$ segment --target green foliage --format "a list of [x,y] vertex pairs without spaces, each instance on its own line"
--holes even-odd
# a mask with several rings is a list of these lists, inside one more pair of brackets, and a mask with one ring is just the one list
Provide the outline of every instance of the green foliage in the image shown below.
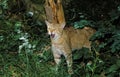
[[74,28],[77,28],[75,29],[80,28],[84,28],[85,26],[89,26],[93,27],[94,26],[93,21],[83,20],[81,20],[77,22],[74,22]]
[[0,7],[1,5],[2,10],[7,9],[8,9],[8,3],[7,5],[8,0],[1,0]]
[[[14,28],[11,26],[15,23],[11,23],[10,21],[1,21],[2,26],[1,24],[0,29],[0,36],[2,37],[0,43],[1,43],[0,50],[1,51],[8,51],[12,48],[16,50],[16,46],[20,45],[19,44],[18,39],[19,39],[19,35],[16,34],[18,33],[16,33]],[[13,51],[14,51],[14,50],[13,49]]]
[[114,35],[113,35],[111,39],[114,41],[110,48],[112,49],[110,50],[114,53],[115,52],[119,52],[120,50],[120,40],[119,42],[120,38],[120,32],[119,31]]
[[[63,61],[58,72],[58,74],[55,70],[55,64],[53,61],[53,56],[50,49],[50,41],[47,35],[46,34],[46,27],[44,23],[38,19],[38,14],[36,14],[36,8],[34,11],[34,9],[28,13],[28,10],[19,11],[24,8],[23,7],[27,8],[25,2],[24,5],[26,6],[20,6],[22,5],[18,3],[24,0],[19,1],[17,0],[10,1],[11,3],[8,5],[9,0],[1,0],[0,5],[0,77],[68,77],[67,69],[65,61],[63,57]],[[120,26],[119,27],[120,23],[119,24],[120,18],[120,8],[119,1],[109,0],[110,1],[97,0],[99,1],[93,0],[84,0],[86,1],[80,0],[64,0],[65,14],[67,22],[73,24],[75,28],[82,28],[86,26],[94,27],[97,30],[95,34],[91,37],[92,45],[92,49],[91,53],[88,49],[84,48],[80,49],[82,50],[77,50],[73,52],[73,66],[74,74],[71,76],[74,77],[119,77],[120,75],[120,30],[119,32]],[[35,3],[33,4],[35,5],[39,4],[43,6],[44,0],[40,0],[36,1],[34,0],[30,0]],[[99,46],[95,44],[94,40],[98,40],[100,41]],[[13,4],[17,6],[13,8],[11,4]],[[13,9],[18,9],[18,11],[17,11]]]
[[[92,36],[90,40],[93,41],[93,46],[92,44],[93,50],[94,51],[96,52],[91,54],[94,54],[92,55],[87,53],[88,55],[85,56],[91,56],[86,58],[84,57],[84,53],[86,53],[87,52],[83,50],[85,52],[80,52],[80,56],[78,51],[76,55],[75,54],[75,59],[79,58],[83,58],[83,63],[87,63],[82,65],[84,65],[83,67],[85,68],[83,68],[79,66],[79,68],[77,67],[79,70],[84,69],[84,75],[81,74],[81,76],[86,77],[113,77],[117,76],[119,77],[119,73],[120,73],[119,69],[120,69],[118,65],[116,64],[119,64],[120,48],[120,30],[119,32],[120,26],[119,28],[120,22],[119,24],[120,20],[120,16],[119,5],[115,9],[106,13],[109,16],[104,18],[103,19],[98,21],[98,19],[94,19],[92,22],[87,20],[83,17],[84,18],[79,17],[80,20],[76,22],[74,22],[74,27],[77,28],[82,28],[86,26],[90,26],[96,29],[97,29],[96,33]],[[95,40],[99,40],[99,42],[100,42],[98,46],[95,44],[94,43]],[[77,14],[75,18],[74,16],[74,19],[78,19],[78,15]],[[89,14],[86,10],[85,14],[87,13]],[[76,10],[76,8],[72,8],[75,10]],[[114,60],[114,62],[112,61],[110,60]],[[73,12],[77,13],[74,11],[73,11]],[[107,9],[109,10],[108,7]],[[87,61],[88,63],[85,62]],[[77,72],[79,75],[78,71]],[[83,73],[82,70],[81,72]],[[81,16],[80,14],[79,16]]]

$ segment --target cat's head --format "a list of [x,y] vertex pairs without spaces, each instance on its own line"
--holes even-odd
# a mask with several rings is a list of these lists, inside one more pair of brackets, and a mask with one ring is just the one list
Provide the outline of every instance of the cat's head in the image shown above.
[[50,36],[50,37],[56,39],[54,38],[58,38],[62,35],[63,29],[65,25],[65,23],[59,24],[55,23],[57,24],[53,23],[51,23],[47,21],[45,21],[46,25],[47,25],[47,29],[48,33]]

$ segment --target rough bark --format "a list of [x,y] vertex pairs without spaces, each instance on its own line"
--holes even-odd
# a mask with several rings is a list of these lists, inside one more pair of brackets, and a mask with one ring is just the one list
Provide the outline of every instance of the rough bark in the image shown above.
[[64,13],[61,0],[57,0],[57,2],[56,2],[53,0],[46,0],[45,5],[46,19],[47,21],[51,23],[53,23],[57,24],[55,23],[60,24],[65,23],[65,20]]

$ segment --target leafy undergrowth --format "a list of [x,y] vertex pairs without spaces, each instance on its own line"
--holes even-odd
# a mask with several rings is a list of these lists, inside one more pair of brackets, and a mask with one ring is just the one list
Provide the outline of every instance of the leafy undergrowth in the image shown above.
[[[43,53],[38,52],[32,53],[28,53],[24,52],[19,54],[17,53],[1,53],[0,56],[0,77],[69,77],[67,71],[66,63],[63,57],[62,62],[58,72],[55,71],[55,63],[54,63],[52,54],[49,48],[48,49],[46,52],[46,47],[43,47]],[[73,58],[74,60],[73,65],[74,75],[73,73],[72,77],[106,77],[119,77],[120,71],[120,61],[115,55],[111,57],[110,54],[104,55],[105,54],[100,55],[96,53],[89,53],[86,48],[85,50],[84,47],[80,52],[78,51],[74,51],[76,52],[72,55],[74,56]],[[82,52],[83,51],[85,52]]]
[[[65,63],[64,57],[60,67],[60,68],[58,72],[55,71],[55,64],[53,60],[54,60],[50,49],[50,39],[47,37],[45,29],[46,29],[44,24],[40,25],[32,26],[28,26],[25,24],[19,21],[13,20],[1,20],[0,33],[0,77],[68,77],[66,62]],[[84,48],[80,50],[77,50],[73,52],[73,66],[74,74],[71,76],[74,77],[120,77],[120,66],[119,39],[119,31],[118,31],[112,27],[110,23],[109,25],[110,25],[112,29],[108,30],[110,29],[104,28],[105,27],[99,29],[91,39],[93,41],[96,39],[102,39],[102,43],[97,47],[93,42],[92,52],[89,52],[88,49]],[[103,25],[106,25],[106,22],[101,21],[105,24]],[[74,24],[78,24],[80,23],[76,23]],[[109,34],[109,38],[108,36]]]
[[[55,65],[54,61],[53,56],[50,49],[50,40],[47,36],[46,33],[46,28],[45,24],[38,20],[38,15],[33,13],[38,11],[34,9],[33,11],[35,12],[29,11],[25,10],[25,9],[21,12],[20,8],[23,8],[21,4],[19,4],[19,1],[24,1],[22,0],[13,0],[13,2],[10,1],[10,5],[14,4],[19,7],[16,7],[10,8],[7,2],[10,0],[1,0],[0,7],[0,77],[69,77],[68,73],[67,72],[67,68],[66,63],[64,58],[63,57],[62,62],[58,72],[55,71]],[[68,17],[67,18],[70,24],[73,24],[75,28],[82,28],[89,25],[97,29],[97,31],[90,40],[93,41],[92,50],[93,51],[89,52],[88,49],[84,48],[80,50],[77,50],[73,52],[73,68],[74,74],[70,77],[120,77],[120,30],[119,32],[120,26],[119,27],[120,23],[119,24],[120,18],[120,4],[118,7],[118,4],[119,0],[114,2],[117,4],[116,10],[115,8],[109,8],[111,11],[106,14],[102,13],[102,10],[99,10],[99,4],[94,1],[88,7],[90,7],[91,9],[85,11],[85,12],[79,9],[83,9],[88,8],[86,7],[80,7],[84,5],[84,1],[79,1],[81,5],[76,7],[76,3],[80,4],[77,0],[70,0],[72,1],[68,4],[76,2],[75,5],[71,6],[67,8],[66,13]],[[101,41],[98,47],[94,42],[96,39]],[[106,1],[104,3],[100,2],[102,4],[110,3],[109,4],[109,5],[113,4]],[[92,17],[92,19],[88,20],[87,21],[87,17]],[[74,14],[75,15],[71,18],[73,19],[69,18],[69,17]],[[85,1],[88,5],[90,1]],[[109,18],[104,18],[108,15]],[[94,9],[93,6],[97,6]],[[102,7],[104,7],[105,8],[103,4]],[[91,16],[92,12],[93,16]]]
[[[1,60],[0,58],[0,77],[68,77],[68,75],[66,65],[65,63],[61,64],[61,65],[58,72],[55,71],[55,64],[53,60],[53,57],[50,51],[50,50],[46,51],[45,51],[42,53],[38,52],[34,53],[22,53],[20,54],[12,52],[10,53],[5,54],[1,53],[0,56]],[[46,50],[46,48],[44,49]]]
[[[51,61],[42,61],[38,55],[34,54],[3,54],[1,55],[0,56],[0,77],[63,77],[67,76],[66,70],[60,70],[59,74],[56,74],[54,68],[54,63]],[[64,67],[61,67],[61,69],[64,69]]]

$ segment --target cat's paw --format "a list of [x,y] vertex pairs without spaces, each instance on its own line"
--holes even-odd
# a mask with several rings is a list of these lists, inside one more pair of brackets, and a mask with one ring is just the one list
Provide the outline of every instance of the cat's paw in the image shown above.
[[68,71],[69,75],[75,74],[74,73],[72,69],[68,69]]

